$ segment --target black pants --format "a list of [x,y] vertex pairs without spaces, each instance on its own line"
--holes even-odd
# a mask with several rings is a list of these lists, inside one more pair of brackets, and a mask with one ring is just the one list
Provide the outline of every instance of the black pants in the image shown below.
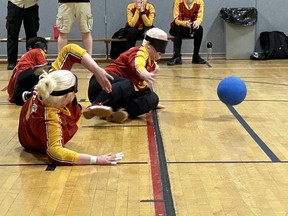
[[39,7],[37,4],[31,7],[27,8],[21,8],[8,1],[7,12],[6,22],[7,36],[7,48],[8,64],[15,64],[17,63],[18,53],[18,43],[19,33],[21,28],[22,22],[23,21],[26,38],[26,41],[33,37],[36,37],[39,29]]
[[158,105],[159,99],[157,95],[149,89],[142,91],[135,91],[133,83],[129,80],[125,78],[111,74],[114,78],[114,80],[110,80],[112,87],[112,92],[109,94],[102,90],[102,88],[93,75],[89,81],[88,94],[88,98],[92,104],[98,104],[102,103],[104,105],[112,107],[115,112],[120,108],[124,108],[128,113],[131,119],[135,118],[138,116],[148,112],[151,110],[156,109],[157,105]]
[[39,76],[34,75],[34,69],[30,69],[27,69],[21,72],[18,77],[14,88],[13,95],[14,101],[16,104],[17,105],[23,105],[24,103],[24,101],[22,99],[22,93],[25,91],[31,91],[38,82],[39,80]]
[[136,27],[134,27],[126,26],[124,32],[124,37],[127,38],[126,49],[126,50],[130,49],[130,48],[135,46],[137,40],[141,39],[141,41],[144,37],[145,32],[151,28],[153,27],[145,27],[141,30],[140,30]]
[[[181,52],[182,40],[182,38],[187,38],[191,37],[190,34],[190,28],[185,27],[181,26],[176,26],[172,28],[171,28],[169,32],[171,36],[175,37],[174,38],[173,40],[174,50],[174,55],[176,56],[180,56]],[[198,57],[200,48],[202,42],[203,34],[203,27],[200,25],[198,29],[194,29],[194,37],[193,35],[194,43],[194,48],[193,55]]]

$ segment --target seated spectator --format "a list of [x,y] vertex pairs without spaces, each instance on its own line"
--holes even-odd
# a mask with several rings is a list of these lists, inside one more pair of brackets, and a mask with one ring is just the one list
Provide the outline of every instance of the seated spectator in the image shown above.
[[203,29],[201,25],[200,25],[203,19],[204,4],[203,0],[174,0],[173,18],[173,22],[171,23],[171,27],[169,33],[174,36],[173,43],[173,57],[169,60],[167,64],[171,66],[178,64],[182,64],[181,54],[182,38],[189,37],[194,39],[194,50],[193,54],[192,63],[197,64],[204,64],[207,62],[199,56],[199,52],[203,36]]
[[133,3],[128,4],[127,9],[127,21],[124,35],[126,35],[127,41],[127,50],[135,46],[137,39],[143,39],[145,32],[149,29],[153,27],[153,24],[155,15],[155,11],[154,7],[151,3],[147,3],[147,0],[135,0],[135,2]]
[[118,31],[113,34],[112,38],[127,38],[127,42],[112,42],[111,44],[110,57],[115,60],[119,55],[130,48],[135,46],[137,39],[143,39],[144,35],[146,31],[153,27],[153,24],[155,15],[155,11],[154,7],[151,3],[147,3],[147,0],[134,0],[133,3],[128,4],[127,9],[127,22],[124,28],[119,29]]

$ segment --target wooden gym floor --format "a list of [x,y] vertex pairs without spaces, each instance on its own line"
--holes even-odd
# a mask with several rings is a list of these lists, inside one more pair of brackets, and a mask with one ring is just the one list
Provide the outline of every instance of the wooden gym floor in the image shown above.
[[[209,65],[193,65],[187,59],[182,66],[168,67],[165,62],[159,62],[161,70],[153,87],[166,109],[155,111],[121,125],[109,123],[95,118],[90,120],[82,119],[82,124],[76,135],[66,147],[84,153],[99,154],[122,151],[126,157],[116,166],[73,166],[56,167],[49,165],[45,156],[24,151],[18,141],[17,134],[18,118],[20,107],[8,103],[6,92],[0,92],[0,215],[29,215],[110,216],[141,215],[145,216],[162,215],[196,216],[221,215],[268,215],[288,215],[288,123],[287,119],[288,99],[288,61],[213,60]],[[239,76],[247,84],[248,94],[244,102],[234,107],[228,107],[218,100],[216,89],[220,80],[229,75]],[[79,65],[72,69],[79,78],[79,88],[78,99],[84,107],[88,105],[87,96],[87,85],[90,74]],[[6,70],[6,65],[1,64],[0,80],[1,88],[5,86],[12,72]],[[100,63],[104,66],[108,63]]]

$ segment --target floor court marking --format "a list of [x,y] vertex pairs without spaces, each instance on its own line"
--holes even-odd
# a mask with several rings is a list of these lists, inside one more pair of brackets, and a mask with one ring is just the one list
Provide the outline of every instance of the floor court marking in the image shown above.
[[210,68],[212,68],[212,66],[207,60],[205,64]]
[[50,164],[0,164],[0,167],[18,167],[33,166],[47,166],[45,170],[46,171],[54,171],[56,169],[56,165]]
[[285,164],[288,163],[288,161],[278,161],[274,162],[270,161],[169,161],[168,164],[266,164],[281,163]]
[[235,109],[233,106],[231,106],[227,105],[227,108],[231,111],[234,116],[244,128],[250,135],[259,146],[265,153],[270,159],[273,162],[281,162],[280,160],[272,151],[253,130],[248,124]]
[[[210,99],[212,100],[204,99],[202,100],[198,99],[200,100],[190,99],[176,99],[178,100],[172,99],[174,100],[161,100],[161,102],[177,103],[180,102],[206,102],[204,101],[209,102],[219,102],[219,99]],[[245,98],[245,102],[273,102],[282,103],[280,102],[287,103],[288,101],[288,100],[246,100]]]
[[0,167],[7,167],[11,166],[9,167],[14,166],[16,167],[21,166],[47,166],[50,164],[0,164]]
[[114,124],[104,125],[83,125],[80,127],[87,128],[110,128],[115,127],[122,128],[126,128],[130,127],[131,128],[135,127],[136,128],[143,127],[147,127],[147,125],[132,125],[118,124],[112,123]]
[[[182,79],[189,79],[206,80],[221,81],[224,77],[221,78],[217,77],[205,77],[187,76],[175,76],[163,75],[159,75],[159,77],[165,78],[169,78],[173,79],[177,78]],[[288,86],[288,84],[282,83],[277,83],[256,81],[244,80],[246,84],[247,83],[263,84],[266,85],[283,86]],[[242,79],[259,79],[268,78],[270,77],[239,77]]]
[[[152,180],[154,200],[158,200],[158,202],[154,202],[155,210],[155,215],[161,215],[174,216],[176,215],[173,200],[168,172],[166,159],[164,147],[160,130],[158,122],[157,111],[154,110],[146,114],[147,124],[147,130],[149,149]],[[160,199],[164,202],[159,202]]]
[[50,164],[46,167],[45,171],[55,171],[55,170],[57,166],[53,164]]

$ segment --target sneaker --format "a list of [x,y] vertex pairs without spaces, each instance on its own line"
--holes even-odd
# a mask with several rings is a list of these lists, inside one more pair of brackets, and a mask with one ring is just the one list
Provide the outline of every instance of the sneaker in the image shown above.
[[182,64],[182,62],[181,57],[177,56],[178,57],[174,57],[167,62],[167,65],[170,66],[177,65],[178,64]]
[[126,111],[120,110],[115,112],[114,112],[109,116],[106,118],[107,121],[121,124],[122,123],[128,119],[128,113]]
[[93,105],[86,108],[82,111],[83,116],[87,119],[90,119],[96,116],[103,117],[107,117],[111,115],[113,111],[111,107],[100,105]]
[[7,67],[7,70],[13,70],[16,65],[15,63],[9,63]]
[[203,59],[198,55],[199,56],[194,57],[196,56],[193,56],[192,63],[195,64],[206,64],[206,61]]
[[28,91],[24,91],[22,94],[22,98],[23,102],[25,102],[32,96],[32,92]]

